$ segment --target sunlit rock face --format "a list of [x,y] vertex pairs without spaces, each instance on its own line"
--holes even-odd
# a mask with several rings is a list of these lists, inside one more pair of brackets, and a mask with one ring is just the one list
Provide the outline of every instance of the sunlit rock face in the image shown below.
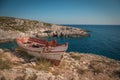
[[55,37],[53,36],[58,37],[75,37],[88,36],[88,33],[85,31],[79,28],[76,28],[64,26],[56,25],[48,23],[36,21],[32,20],[22,19],[10,17],[0,17],[0,39],[14,39],[18,37],[36,37],[34,36],[41,37],[46,37],[48,36]]

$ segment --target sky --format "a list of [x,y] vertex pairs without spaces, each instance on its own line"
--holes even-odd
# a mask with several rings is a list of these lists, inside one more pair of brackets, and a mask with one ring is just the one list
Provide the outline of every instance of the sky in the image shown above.
[[120,0],[0,0],[0,16],[7,16],[12,17],[23,18],[28,19],[35,20],[52,23],[57,24],[89,24],[112,25],[120,25]]

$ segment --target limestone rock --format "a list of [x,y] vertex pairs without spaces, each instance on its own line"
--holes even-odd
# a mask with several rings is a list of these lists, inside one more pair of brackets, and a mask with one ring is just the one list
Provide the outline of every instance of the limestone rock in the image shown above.
[[[42,62],[38,64],[37,59],[35,58],[30,59],[26,60],[21,56],[18,56],[17,53],[13,52],[5,52],[4,50],[0,49],[4,53],[0,53],[0,60],[4,59],[4,61],[7,60],[9,60],[12,64],[11,68],[7,69],[0,68],[0,80],[102,80],[119,80],[120,78],[120,61],[118,61],[106,58],[106,57],[94,55],[92,54],[86,54],[70,52],[71,53],[65,53],[63,58],[59,66],[53,66],[55,65],[48,66],[46,62],[42,63]],[[20,64],[16,64],[13,62],[17,61]],[[4,66],[7,66],[3,64],[1,64]],[[22,63],[21,61],[22,58]]]
[[42,22],[31,20],[22,19],[10,17],[0,17],[0,40],[6,40],[6,39],[8,40],[15,39],[19,37],[37,37],[35,36],[40,37],[46,37],[51,36],[51,37],[55,36],[60,37],[76,37],[87,36],[89,35],[86,31],[79,28],[75,28],[66,26],[62,26],[53,24],[49,24],[49,23]]

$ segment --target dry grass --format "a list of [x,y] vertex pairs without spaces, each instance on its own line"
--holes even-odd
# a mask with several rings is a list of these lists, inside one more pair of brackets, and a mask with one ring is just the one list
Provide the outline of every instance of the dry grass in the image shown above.
[[0,70],[6,69],[10,69],[12,65],[12,64],[9,60],[5,60],[3,59],[4,57],[4,53],[0,54]]
[[[33,66],[28,66],[38,70],[43,70],[47,71],[51,69],[49,67],[53,66],[52,65],[50,61],[44,58],[41,58],[37,59],[38,60],[34,63],[37,65]],[[30,55],[26,52],[20,49],[16,49],[17,52],[20,53],[20,56],[28,60],[29,62],[33,57],[34,59],[34,57]]]
[[81,58],[81,56],[77,54],[71,53],[70,54],[70,55],[73,59],[78,60],[82,59]]
[[42,70],[49,71],[51,66],[52,66],[51,62],[48,60],[44,58],[41,58],[37,60],[36,65],[37,66],[32,67],[38,70]]
[[[38,21],[34,20],[30,20],[17,18],[11,17],[0,17],[0,20],[1,24],[0,29],[2,29],[6,31],[8,30],[19,31],[24,32],[29,30],[30,28],[31,30],[37,28],[38,27],[37,23],[40,23]],[[42,25],[47,28],[49,28],[53,25],[52,24],[43,22],[40,22],[44,24]],[[19,19],[21,21],[25,21],[21,24],[17,21],[14,19]]]
[[8,61],[3,61],[1,58],[0,61],[0,70],[6,69],[10,69],[11,67],[11,63]]
[[104,69],[108,68],[107,67],[105,63],[103,62],[105,61],[91,61],[90,65],[88,66],[93,70],[94,74],[104,73]]
[[[36,63],[36,67],[35,65],[34,67],[32,66],[34,69],[40,70],[44,70],[48,71],[50,66],[52,66],[51,62],[48,60],[44,58],[40,58],[36,60],[38,61],[34,62]],[[20,56],[25,58],[26,59],[30,60],[30,59],[34,58],[34,57],[30,55],[26,52],[20,49],[16,49],[17,52],[20,53]]]

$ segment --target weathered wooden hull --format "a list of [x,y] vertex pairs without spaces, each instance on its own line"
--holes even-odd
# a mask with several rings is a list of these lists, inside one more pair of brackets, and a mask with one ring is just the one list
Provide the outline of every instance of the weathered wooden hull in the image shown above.
[[34,56],[38,58],[42,58],[40,57],[52,60],[61,60],[63,56],[64,52],[60,52],[56,54],[57,53],[42,53],[31,51],[26,51],[27,53]]
[[17,41],[18,46],[28,53],[29,54],[38,58],[42,58],[40,57],[45,58],[51,60],[53,60],[60,61],[62,58],[65,51],[66,51],[68,47],[69,46],[65,44],[54,46],[56,47],[52,46],[50,47],[46,47],[42,48],[44,47],[35,48],[27,46],[25,46],[27,45],[22,43],[24,42]]

